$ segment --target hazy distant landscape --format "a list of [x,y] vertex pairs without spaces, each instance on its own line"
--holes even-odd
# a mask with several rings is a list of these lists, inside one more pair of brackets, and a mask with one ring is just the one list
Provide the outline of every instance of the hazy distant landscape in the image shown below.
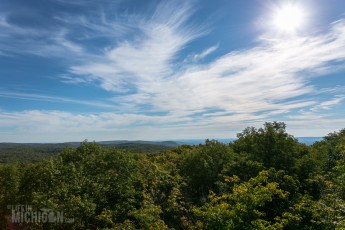
[[[78,147],[82,142],[69,142],[67,143],[52,143],[48,144],[36,143],[0,143],[0,163],[7,163],[16,161],[21,162],[35,162],[53,157],[62,152],[64,148],[73,147]],[[166,141],[128,141],[124,140],[106,141],[95,142],[107,148],[114,148],[131,151],[140,152],[158,152],[184,145],[201,145],[205,143],[205,139],[190,139],[186,140],[180,139],[182,140]],[[297,137],[298,141],[307,145],[311,145],[314,143],[323,139],[322,137]],[[229,139],[214,139],[221,143],[228,144],[236,140],[234,137]]]

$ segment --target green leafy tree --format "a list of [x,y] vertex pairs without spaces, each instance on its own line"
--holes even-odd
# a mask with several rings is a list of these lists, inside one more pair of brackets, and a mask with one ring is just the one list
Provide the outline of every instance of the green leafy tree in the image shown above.
[[21,173],[19,164],[14,162],[15,163],[7,164],[0,164],[0,227],[4,228],[5,225],[6,227],[7,218],[11,215],[11,211],[8,207],[8,206],[17,204],[18,200],[20,181]]
[[271,123],[265,123],[263,128],[257,129],[253,127],[249,127],[237,135],[238,138],[232,145],[235,152],[248,154],[252,160],[262,162],[266,168],[273,167],[277,169],[285,170],[289,172],[293,172],[297,159],[302,156],[308,154],[308,149],[305,145],[301,144],[292,136],[286,133],[286,125],[281,122],[273,122]]
[[[265,219],[267,213],[264,212],[265,208],[277,198],[286,199],[288,195],[288,192],[281,190],[277,182],[269,182],[269,171],[261,171],[257,177],[251,178],[249,181],[233,185],[230,193],[218,196],[214,194],[209,197],[210,201],[201,207],[193,210],[198,219],[201,226],[205,229],[282,229],[286,223],[280,221],[280,217],[278,216],[272,221]],[[235,183],[240,180],[237,176],[225,178],[228,182]]]
[[220,143],[216,141],[211,141],[207,140],[205,145],[199,146],[194,148],[185,158],[181,164],[182,175],[186,178],[188,186],[188,194],[192,200],[198,202],[205,201],[207,197],[210,190],[215,190],[217,186],[215,183],[222,177],[220,175],[224,168],[224,166],[233,161],[234,157],[234,153],[230,147],[224,144]]
[[159,214],[162,221],[170,227],[178,228],[180,225],[181,218],[185,215],[187,210],[185,206],[186,204],[182,193],[182,189],[185,188],[186,184],[180,173],[178,168],[176,165],[180,160],[181,156],[174,152],[167,152],[169,153],[151,154],[147,155],[141,158],[139,162],[141,177],[142,189],[144,191],[144,201],[140,209],[146,210],[147,207],[155,208],[155,210],[162,210]]
[[319,159],[323,162],[324,170],[327,171],[331,169],[335,166],[337,161],[342,158],[342,154],[339,148],[340,145],[345,144],[345,129],[342,129],[342,130],[328,134],[323,140],[315,143],[312,146],[314,149],[318,154]]
[[[112,227],[114,222],[115,223],[124,221],[127,217],[128,212],[135,209],[141,192],[137,190],[138,186],[138,166],[130,153],[114,149],[106,149],[96,144],[84,142],[76,149],[68,148],[54,160],[47,163],[43,172],[44,177],[41,182],[47,186],[38,187],[38,189],[32,192],[33,201],[32,202],[35,207],[41,208],[43,207],[58,211],[64,211],[64,218],[71,218],[75,221],[71,224],[66,224],[65,228],[82,229],[100,227]],[[56,226],[57,229],[62,226]],[[108,216],[104,214],[112,214]]]

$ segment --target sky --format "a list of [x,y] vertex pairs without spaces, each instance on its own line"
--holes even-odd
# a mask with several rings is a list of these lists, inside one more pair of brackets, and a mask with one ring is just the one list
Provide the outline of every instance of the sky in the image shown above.
[[161,140],[211,138],[231,138],[249,126],[261,127],[264,122],[281,121],[286,123],[288,132],[296,137],[307,136],[324,136],[345,127],[345,4],[343,0],[231,0],[169,0],[164,1],[152,0],[141,1],[137,0],[1,0],[0,8],[0,142],[49,142],[123,140]]

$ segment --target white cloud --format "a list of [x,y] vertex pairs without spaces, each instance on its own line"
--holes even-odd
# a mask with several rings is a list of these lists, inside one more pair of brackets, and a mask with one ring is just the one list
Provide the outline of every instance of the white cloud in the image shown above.
[[[177,122],[179,118],[190,118],[194,121],[180,124],[184,126],[189,125],[214,126],[247,121],[253,123],[260,122],[283,114],[287,119],[291,113],[303,109],[311,111],[316,108],[324,110],[337,103],[341,103],[342,99],[337,99],[329,101],[313,97],[318,93],[318,89],[312,84],[315,77],[319,77],[332,71],[334,63],[343,63],[345,58],[345,44],[344,40],[345,26],[343,21],[335,22],[327,34],[310,37],[294,37],[289,40],[281,40],[277,39],[265,40],[253,48],[228,53],[207,64],[188,64],[180,70],[175,69],[172,62],[178,53],[194,36],[185,33],[188,27],[179,28],[190,16],[183,11],[186,16],[183,20],[178,17],[169,18],[168,16],[163,19],[158,15],[149,21],[143,20],[139,29],[144,36],[139,36],[137,40],[123,42],[105,52],[103,56],[99,57],[100,61],[72,67],[71,74],[80,75],[100,82],[100,86],[106,90],[117,92],[135,91],[113,97],[113,101],[120,101],[125,105],[122,109],[143,114],[150,112],[166,112],[165,118],[173,117]],[[218,47],[212,47],[200,53],[200,57],[206,56]],[[298,120],[308,117],[300,115],[294,117]],[[211,114],[214,116],[197,116],[201,114]],[[209,112],[213,110],[222,111],[217,113]],[[176,18],[181,20],[179,24],[175,22]],[[174,21],[177,25],[172,27]],[[320,119],[325,118],[313,116]]]
[[[263,116],[257,116],[250,114],[240,114],[229,116],[217,117],[207,120],[202,119],[197,122],[187,118],[183,118],[168,116],[129,114],[118,114],[109,112],[88,114],[77,114],[61,111],[50,111],[28,110],[20,112],[8,112],[0,111],[0,138],[2,142],[57,142],[82,141],[86,139],[93,141],[124,139],[137,140],[189,139],[194,138],[204,139],[209,138],[234,137],[247,126],[261,126],[264,121],[269,121]],[[334,119],[330,120],[323,117],[314,117],[310,116],[295,118],[287,121],[288,131],[295,136],[323,136],[330,132],[337,130],[344,124],[345,119]]]
[[82,65],[71,67],[70,73],[77,75],[84,75],[93,79],[100,81],[103,88],[110,91],[125,91],[134,87],[148,85],[164,79],[172,74],[172,65],[176,54],[181,51],[188,42],[200,35],[197,29],[184,26],[192,11],[191,6],[185,2],[181,5],[171,2],[162,2],[158,7],[151,17],[134,17],[132,27],[136,28],[134,39],[120,42],[114,47],[107,48],[103,56],[97,57],[98,60],[90,60]]
[[205,50],[201,53],[200,54],[196,54],[194,57],[195,60],[199,60],[204,58],[215,51],[216,50],[217,50],[219,46],[217,45],[218,46],[213,46]]
[[326,101],[324,101],[317,105],[312,108],[311,109],[311,110],[316,112],[322,110],[329,110],[333,107],[341,103],[345,98],[345,96],[338,96],[334,98]]
[[308,136],[313,137],[321,137],[325,136],[330,133],[337,131],[344,127],[345,119],[341,118],[327,118],[329,117],[319,118],[314,119],[311,117],[305,117],[305,119],[295,119],[286,121],[287,125],[287,131],[291,133],[293,133],[294,136],[299,137],[304,137]]
[[[196,111],[216,108],[235,113],[250,113],[283,108],[287,106],[283,101],[290,100],[290,108],[294,98],[301,96],[307,96],[317,90],[311,83],[312,78],[319,75],[314,72],[315,68],[333,65],[329,62],[342,61],[345,57],[345,43],[340,32],[340,27],[337,23],[328,35],[311,38],[298,38],[294,40],[269,43],[250,49],[227,54],[206,65],[195,65],[183,72],[178,72],[171,76],[164,76],[156,80],[155,84],[137,84],[138,94],[120,99],[138,104],[150,104],[158,110],[174,112],[186,112],[190,114]],[[315,103],[313,98],[309,98],[308,107]],[[295,100],[296,106],[300,103]]]
[[66,32],[62,28],[58,27],[51,29],[36,28],[24,27],[19,26],[9,22],[8,21],[6,16],[2,16],[0,19],[0,28],[1,32],[0,37],[0,53],[7,56],[14,56],[20,54],[27,54],[34,55],[52,58],[50,57],[70,58],[75,57],[82,53],[82,47],[71,41],[66,38]]
[[189,55],[186,59],[185,61],[184,59],[184,63],[187,63],[193,61],[191,62],[196,62],[203,59],[215,51],[219,48],[219,45],[215,45],[217,46],[212,46],[206,49],[200,53],[195,54],[191,55]]
[[[111,99],[114,105],[97,102],[85,102],[66,98],[5,92],[0,94],[3,97],[13,97],[34,100],[60,101],[71,103],[110,108],[120,112],[115,112],[92,114],[76,114],[60,111],[43,111],[31,110],[19,112],[0,112],[0,127],[14,127],[22,133],[29,133],[34,130],[37,140],[46,132],[51,134],[52,138],[60,133],[69,133],[74,136],[88,135],[88,139],[95,137],[114,139],[118,137],[146,138],[165,137],[200,137],[203,130],[211,136],[224,135],[232,129],[240,132],[244,125],[258,125],[273,118],[286,119],[293,125],[294,129],[305,122],[319,132],[319,121],[333,126],[342,124],[343,119],[336,119],[332,122],[321,112],[343,102],[344,96],[329,99],[325,96],[339,92],[342,86],[326,89],[319,89],[314,83],[315,78],[343,69],[345,57],[345,23],[343,19],[332,24],[328,32],[322,35],[315,36],[292,37],[288,39],[275,38],[259,40],[255,47],[229,52],[206,63],[201,64],[197,62],[221,47],[217,45],[197,51],[190,55],[194,61],[177,63],[181,55],[189,56],[183,52],[190,42],[202,35],[204,30],[189,23],[189,19],[193,13],[193,6],[185,2],[162,1],[155,11],[148,15],[127,15],[126,20],[103,17],[93,17],[80,16],[76,18],[60,15],[54,18],[67,25],[68,29],[54,31],[50,39],[39,40],[52,32],[33,29],[27,29],[9,24],[5,17],[0,18],[0,28],[5,32],[0,35],[0,56],[9,53],[27,53],[44,56],[59,56],[73,61],[66,74],[60,78],[61,82],[78,84],[83,83],[93,83],[113,94]],[[83,41],[101,36],[108,39],[112,45],[105,42],[103,47],[95,51],[85,47],[77,39],[71,40],[72,28],[81,26],[86,32],[77,37]],[[9,43],[12,37],[24,34],[28,37]],[[71,136],[65,135],[61,140]],[[313,126],[310,120],[317,124]]]
[[[130,139],[143,139],[164,137],[157,131],[162,128],[156,125],[161,125],[170,130],[169,126],[174,127],[174,122],[185,122],[189,120],[188,118],[179,118],[168,116],[146,115],[132,114],[120,114],[107,112],[87,114],[77,114],[61,111],[28,110],[19,112],[10,112],[0,111],[0,141],[7,142],[15,141],[20,142],[40,142],[43,140],[47,142],[80,141],[84,139],[95,140],[103,140],[122,139],[127,136]],[[156,131],[148,136],[149,133],[143,131],[149,129]],[[8,128],[11,128],[12,132],[8,132]]]
[[[57,58],[66,60],[71,64],[83,59],[89,58],[88,55],[94,56],[84,51],[84,47],[77,43],[83,40],[91,40],[90,34],[99,36],[104,33],[106,37],[120,34],[124,27],[121,22],[117,23],[113,21],[109,24],[106,19],[102,17],[102,12],[94,5],[103,6],[107,6],[109,11],[116,9],[118,2],[107,3],[106,1],[102,2],[98,1],[98,3],[82,1],[73,1],[72,5],[76,5],[79,7],[84,7],[81,12],[66,13],[70,11],[63,11],[64,8],[56,7],[56,8],[44,13],[46,21],[42,21],[39,23],[33,23],[29,26],[22,23],[18,23],[10,18],[18,18],[22,16],[18,13],[16,3],[10,4],[2,10],[0,17],[0,52],[2,55],[13,56],[24,54],[35,55],[48,58]],[[36,15],[40,15],[42,9],[25,6],[25,11],[31,16],[33,20],[43,20]],[[56,3],[66,4],[69,1],[61,0],[51,2],[53,7]],[[2,5],[0,2],[0,9]]]
[[[254,48],[232,52],[224,55],[207,64],[188,64],[178,71],[174,65],[174,60],[181,50],[194,38],[200,35],[194,28],[188,26],[187,22],[191,12],[190,5],[179,6],[164,1],[157,9],[152,17],[145,18],[135,17],[139,34],[134,39],[121,42],[115,46],[107,49],[104,55],[97,57],[98,61],[92,59],[84,64],[71,67],[70,73],[78,78],[83,77],[89,80],[98,82],[102,88],[109,91],[126,93],[113,99],[128,105],[132,108],[149,107],[152,111],[163,112],[180,116],[192,116],[196,113],[213,109],[223,110],[227,113],[241,113],[248,114],[260,112],[268,115],[273,113],[285,113],[301,107],[310,107],[318,103],[311,95],[317,91],[316,87],[312,85],[313,78],[331,71],[332,62],[342,63],[345,57],[344,24],[341,20],[333,24],[329,32],[324,35],[309,37],[293,37],[288,40],[277,39],[263,40]],[[203,58],[219,47],[215,45],[194,56],[198,59]],[[305,102],[301,103],[297,98],[302,96],[306,97]],[[141,113],[148,112],[142,109]]]
[[57,34],[59,35],[55,37],[56,43],[58,43],[64,48],[65,48],[71,52],[77,54],[83,54],[84,52],[83,47],[80,46],[74,42],[67,40],[65,36],[66,36],[65,33],[60,33],[62,34]]
[[80,100],[63,97],[51,96],[36,94],[31,93],[11,92],[2,90],[0,93],[0,97],[6,98],[10,98],[28,100],[46,101],[50,102],[61,103],[66,103],[84,105],[91,107],[106,108],[111,109],[115,109],[116,107],[112,104],[99,101],[85,100]]

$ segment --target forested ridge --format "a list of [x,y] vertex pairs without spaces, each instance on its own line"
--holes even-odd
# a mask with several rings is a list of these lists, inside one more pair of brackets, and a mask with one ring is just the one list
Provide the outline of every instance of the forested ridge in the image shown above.
[[[0,143],[0,163],[8,163],[16,161],[24,163],[31,162],[36,162],[55,157],[62,152],[64,148],[69,147],[77,147],[81,144],[73,141],[68,143],[52,143],[48,144],[34,143]],[[106,148],[115,148],[124,150],[128,150],[134,152],[157,152],[170,149],[179,145],[178,143],[171,141],[156,142],[146,141],[105,141],[103,142],[96,142],[100,145]]]
[[[261,128],[248,127],[239,134],[234,142],[226,144],[207,139],[203,145],[191,146],[186,145],[151,153],[138,152],[106,147],[95,143],[83,142],[77,147],[67,147],[55,157],[36,162],[21,163],[17,162],[0,164],[0,229],[165,229],[338,229],[345,229],[345,129],[327,135],[324,139],[309,146],[300,143],[286,132],[285,124],[280,122],[267,123]],[[29,205],[33,212],[45,209],[57,213],[63,213],[64,222],[31,221],[10,221],[13,215],[11,207],[16,205]]]

